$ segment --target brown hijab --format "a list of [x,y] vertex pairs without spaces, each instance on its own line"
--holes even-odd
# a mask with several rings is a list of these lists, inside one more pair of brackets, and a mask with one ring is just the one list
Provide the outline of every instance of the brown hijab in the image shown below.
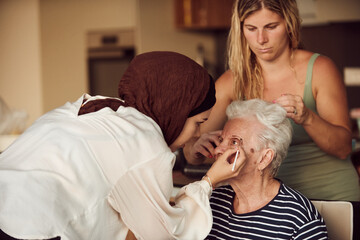
[[179,135],[183,128],[187,118],[207,110],[211,108],[215,103],[215,89],[214,82],[206,70],[188,57],[174,52],[149,52],[143,54],[137,55],[132,61],[120,81],[118,90],[119,98],[125,101],[125,104],[115,99],[96,100],[87,104],[80,109],[79,115],[90,112],[96,111],[104,107],[110,107],[115,110],[121,105],[133,107],[154,120],[160,127],[168,145],[172,144]]

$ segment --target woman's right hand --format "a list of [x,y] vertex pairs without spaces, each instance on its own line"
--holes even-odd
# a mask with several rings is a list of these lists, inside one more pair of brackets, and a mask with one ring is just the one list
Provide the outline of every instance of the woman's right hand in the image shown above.
[[[240,147],[236,148],[231,148],[227,149],[224,153],[218,156],[216,160],[208,171],[206,175],[211,179],[211,182],[214,188],[217,184],[218,184],[227,180],[234,177],[238,176],[241,170],[245,164],[246,158],[246,156],[244,150]],[[234,164],[237,149],[239,151],[235,165],[234,167]]]
[[205,157],[209,158],[213,158],[215,153],[215,149],[220,143],[219,137],[220,137],[222,130],[217,130],[219,131],[215,131],[202,134],[193,145],[189,152],[190,154],[190,159],[202,159]]

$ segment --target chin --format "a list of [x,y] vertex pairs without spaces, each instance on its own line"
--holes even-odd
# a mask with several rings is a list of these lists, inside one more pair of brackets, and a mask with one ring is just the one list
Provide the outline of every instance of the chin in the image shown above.
[[170,145],[169,148],[170,148],[172,152],[174,152],[180,148],[182,146],[176,145]]
[[272,54],[260,54],[262,55],[258,55],[258,59],[259,58],[264,61],[271,62],[275,60],[276,58],[277,57]]

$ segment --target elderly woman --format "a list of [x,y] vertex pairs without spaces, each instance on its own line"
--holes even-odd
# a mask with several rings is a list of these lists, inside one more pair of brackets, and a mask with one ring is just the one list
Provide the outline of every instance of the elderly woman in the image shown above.
[[[241,169],[238,175],[228,180],[226,184],[214,190],[210,200],[213,216],[213,223],[212,230],[206,239],[318,239],[327,239],[327,230],[323,219],[312,203],[300,193],[286,186],[278,179],[274,178],[282,161],[285,157],[292,137],[292,128],[286,116],[286,110],[277,104],[273,104],[257,99],[231,102],[226,111],[228,119],[220,138],[221,143],[215,150],[217,160],[228,148],[238,149],[239,153],[236,160],[241,163]],[[233,162],[236,156],[232,155],[228,162]]]

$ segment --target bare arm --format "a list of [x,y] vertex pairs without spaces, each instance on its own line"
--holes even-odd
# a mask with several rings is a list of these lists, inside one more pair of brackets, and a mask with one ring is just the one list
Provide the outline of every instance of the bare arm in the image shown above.
[[[339,72],[333,62],[328,58],[321,56],[315,61],[313,76],[313,92],[316,103],[318,114],[305,107],[300,96],[296,96],[287,94],[277,99],[276,102],[284,106],[288,111],[288,117],[292,118],[297,124],[301,124],[312,139],[321,149],[327,153],[343,159],[345,159],[351,151],[351,133],[345,86]],[[289,106],[296,106],[297,114],[292,113],[294,108]]]
[[185,145],[184,149],[184,153],[185,157],[189,163],[194,164],[199,164],[205,160],[205,156],[211,158],[214,154],[215,147],[219,144],[218,137],[220,132],[214,130],[221,130],[223,127],[227,119],[225,111],[227,106],[229,105],[234,98],[233,95],[233,80],[231,72],[227,71],[215,82],[216,94],[216,102],[207,121],[201,125],[201,131],[202,135],[199,139],[195,138],[191,140]]

